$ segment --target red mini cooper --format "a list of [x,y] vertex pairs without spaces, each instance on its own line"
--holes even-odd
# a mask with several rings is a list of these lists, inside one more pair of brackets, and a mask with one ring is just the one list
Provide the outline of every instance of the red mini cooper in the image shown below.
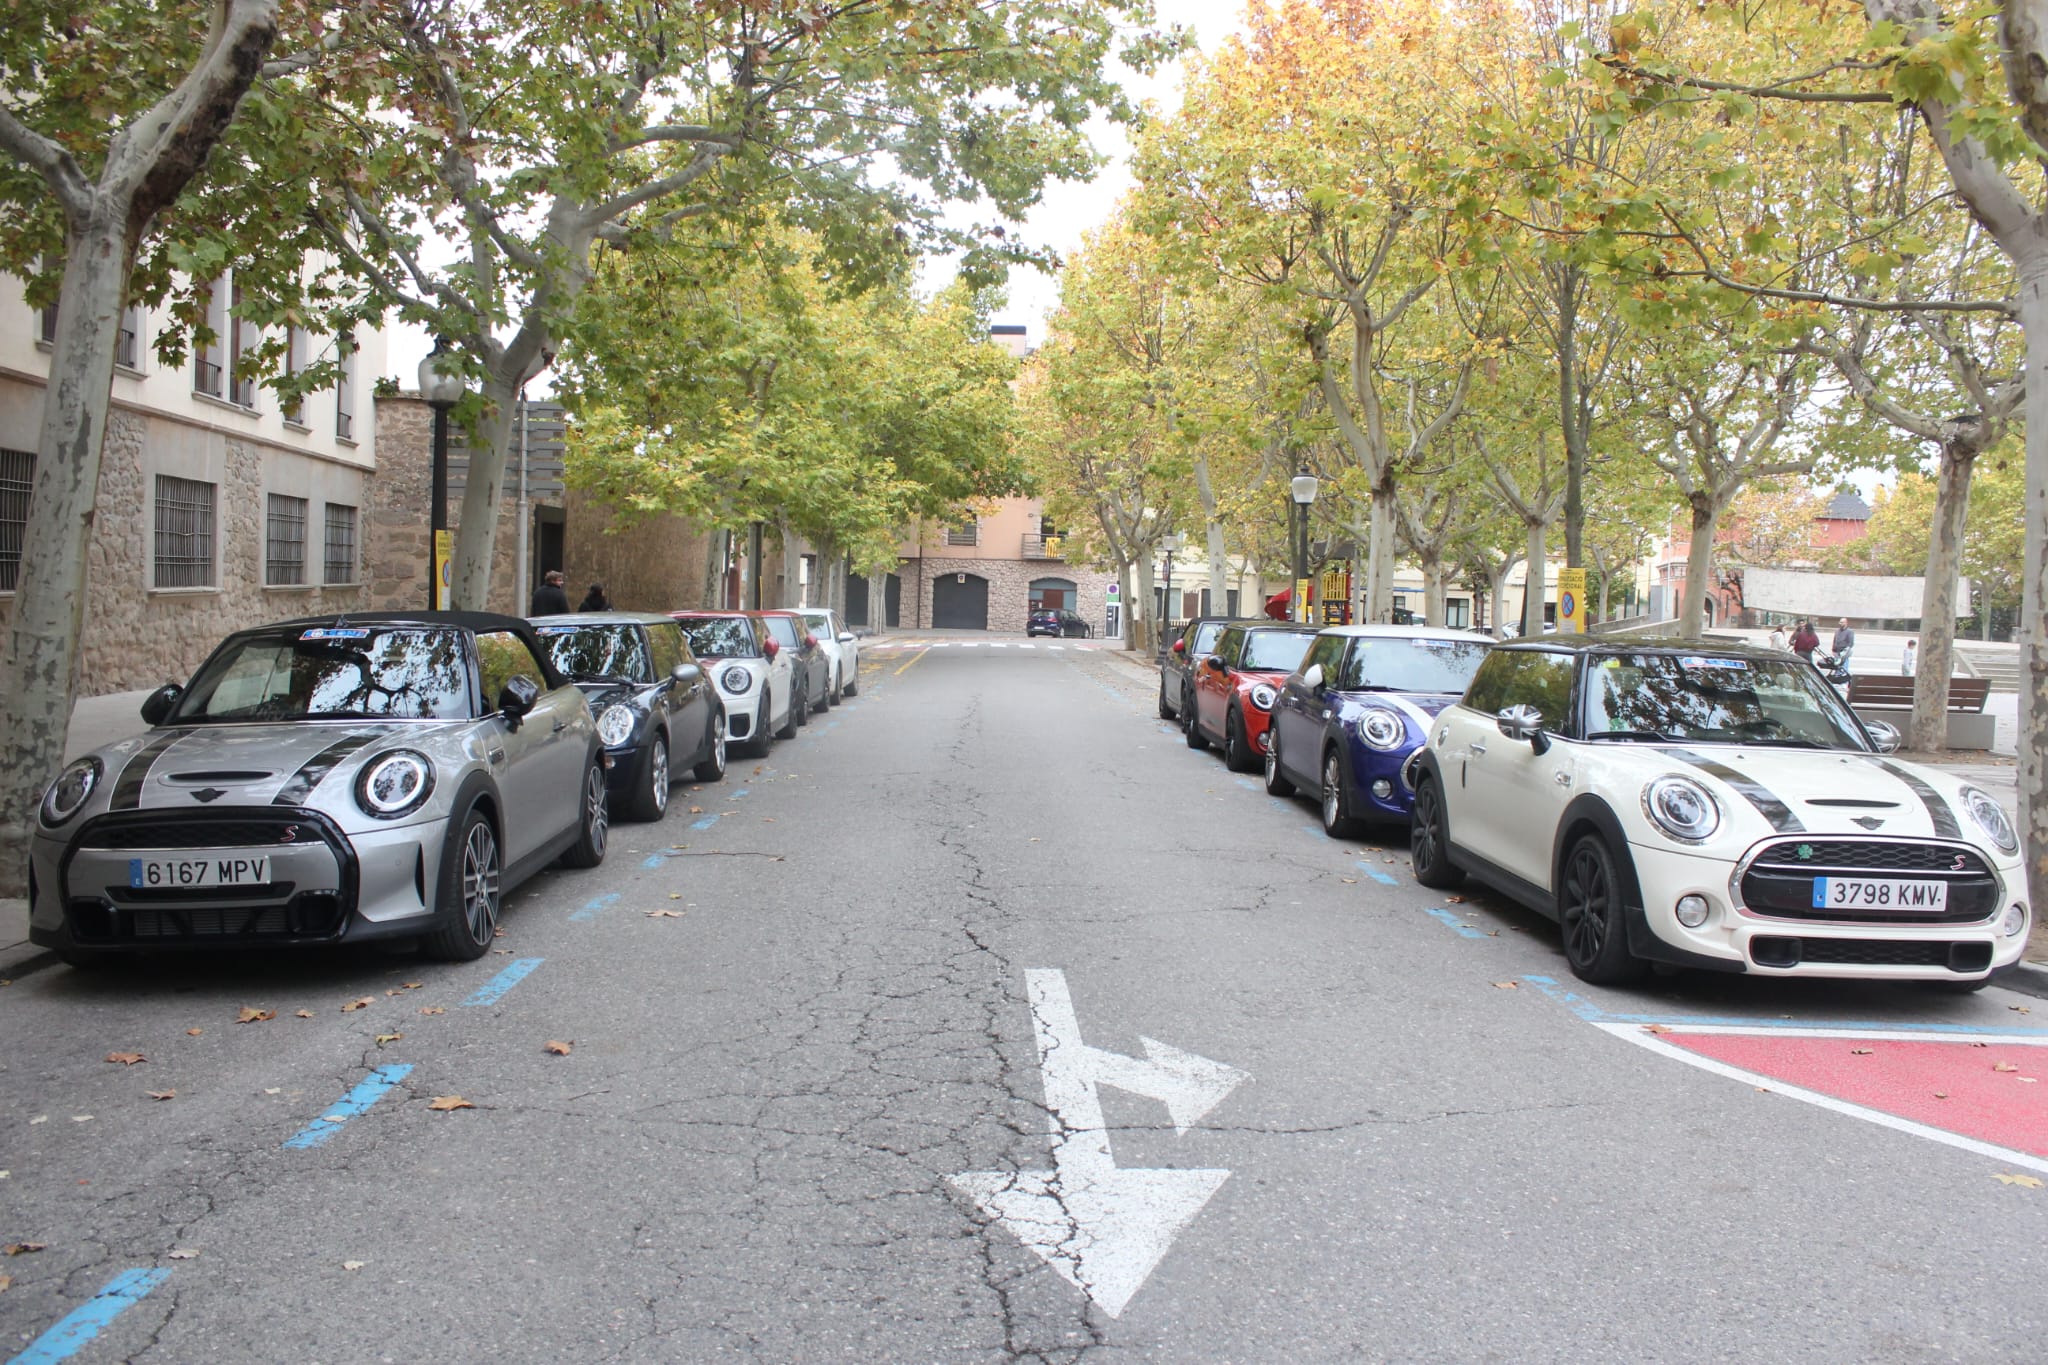
[[1182,710],[1188,747],[1198,750],[1207,749],[1212,741],[1221,744],[1226,765],[1234,771],[1251,771],[1262,766],[1273,707],[1283,680],[1297,668],[1317,632],[1315,626],[1298,624],[1232,625],[1218,638],[1214,652],[1191,665],[1193,705]]

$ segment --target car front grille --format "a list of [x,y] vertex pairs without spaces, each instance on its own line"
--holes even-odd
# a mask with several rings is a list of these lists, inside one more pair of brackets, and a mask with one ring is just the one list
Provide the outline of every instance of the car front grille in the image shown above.
[[[1999,910],[2001,884],[1996,874],[1974,849],[1954,843],[1928,841],[1823,839],[1811,840],[1787,839],[1765,846],[1744,869],[1738,887],[1743,907],[1754,916],[1835,923],[1946,925],[1981,923]],[[1828,875],[1886,876],[1947,882],[1947,909],[1938,914],[1861,907],[1851,910],[1812,906],[1813,879]]]
[[1923,940],[1800,938],[1759,935],[1750,941],[1750,957],[1760,966],[1783,968],[1806,964],[1940,968],[1960,973],[1981,973],[1990,967],[1992,950],[1990,943]]
[[225,813],[219,818],[207,819],[182,816],[166,819],[146,811],[104,817],[81,834],[76,847],[99,849],[165,849],[261,847],[320,841],[319,828],[302,817]]

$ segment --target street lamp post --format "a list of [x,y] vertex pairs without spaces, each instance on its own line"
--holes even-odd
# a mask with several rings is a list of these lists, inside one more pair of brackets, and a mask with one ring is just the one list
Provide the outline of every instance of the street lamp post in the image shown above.
[[1184,539],[1176,533],[1169,533],[1161,539],[1163,558],[1163,573],[1164,585],[1160,618],[1161,643],[1164,644],[1164,632],[1170,622],[1172,614],[1172,581],[1174,558]]
[[446,608],[442,587],[442,543],[447,530],[447,507],[448,413],[465,396],[462,373],[445,338],[437,337],[435,346],[420,363],[418,374],[420,395],[434,410],[430,514],[430,566],[428,604],[430,611]]
[[1294,620],[1303,623],[1313,623],[1308,597],[1308,526],[1310,509],[1318,494],[1319,480],[1303,465],[1289,482],[1296,523],[1293,548],[1294,566]]

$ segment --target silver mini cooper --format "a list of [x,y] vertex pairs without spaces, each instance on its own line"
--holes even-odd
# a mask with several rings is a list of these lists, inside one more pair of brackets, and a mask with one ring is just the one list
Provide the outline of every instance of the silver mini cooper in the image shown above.
[[584,695],[559,675],[526,621],[484,613],[420,612],[331,617],[266,626],[230,635],[182,689],[173,683],[150,695],[141,711],[151,730],[73,760],[47,789],[38,814],[31,858],[31,937],[78,966],[145,949],[320,944],[413,936],[436,957],[474,959],[490,949],[505,892],[556,859],[587,868],[603,860],[608,829],[606,755]]

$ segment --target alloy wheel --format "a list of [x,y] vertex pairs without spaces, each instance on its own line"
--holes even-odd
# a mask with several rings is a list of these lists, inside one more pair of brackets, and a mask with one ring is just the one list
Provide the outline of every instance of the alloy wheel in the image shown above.
[[487,820],[479,820],[471,826],[463,851],[462,888],[465,925],[473,941],[480,944],[488,942],[494,936],[499,906],[499,884],[498,849],[493,831]]
[[658,817],[665,812],[670,793],[670,779],[667,744],[658,737],[654,742],[649,761],[649,798],[654,811]]
[[593,763],[586,778],[585,819],[591,850],[601,857],[606,847],[608,835],[608,806],[606,785],[602,769]]
[[1605,946],[1609,906],[1612,890],[1606,872],[1600,861],[1588,848],[1580,847],[1572,856],[1567,868],[1560,918],[1568,956],[1575,963],[1587,964],[1597,960]]

